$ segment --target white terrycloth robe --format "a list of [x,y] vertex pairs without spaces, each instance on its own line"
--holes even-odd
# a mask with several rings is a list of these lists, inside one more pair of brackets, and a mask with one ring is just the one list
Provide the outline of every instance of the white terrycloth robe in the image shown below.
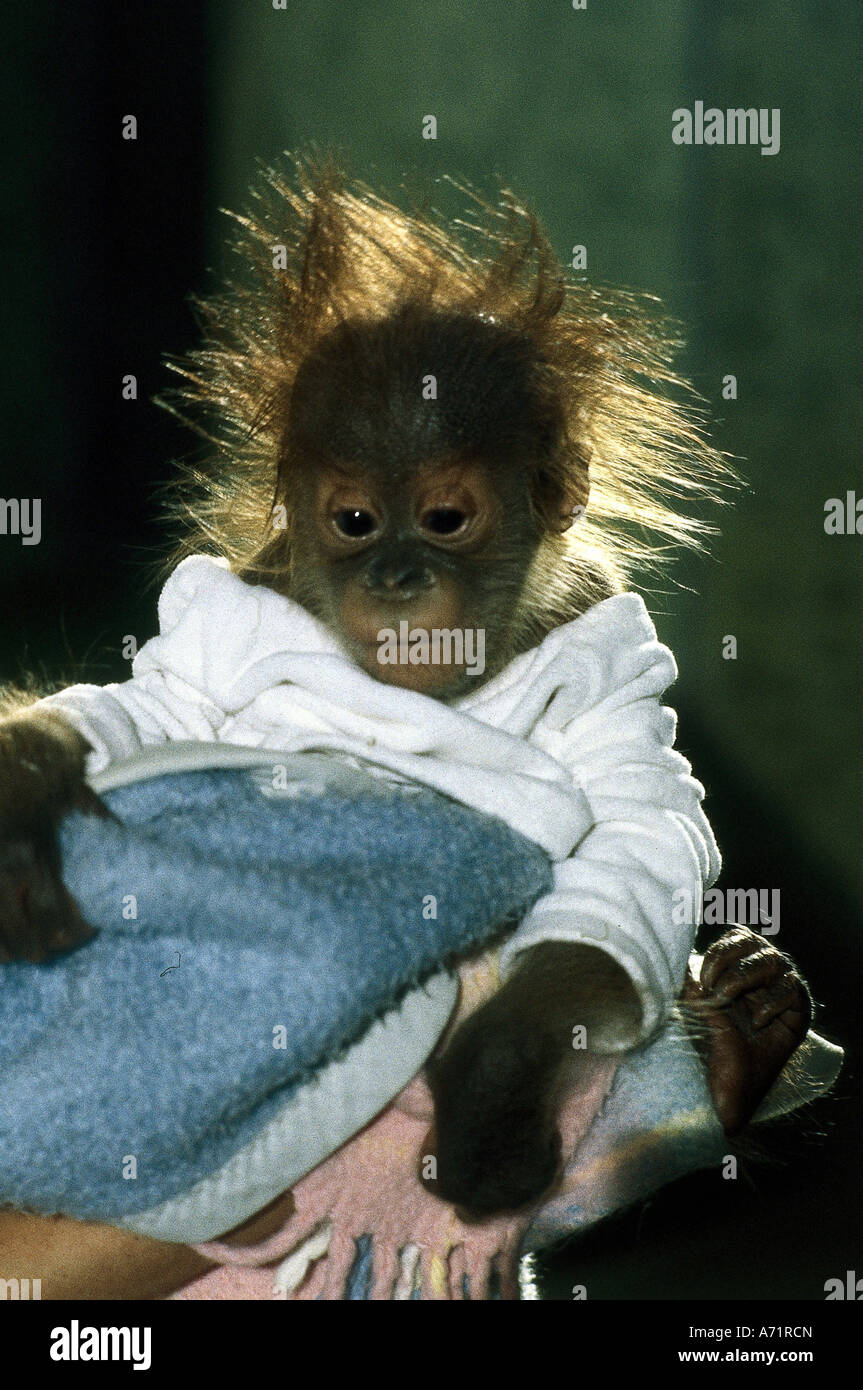
[[[721,862],[702,804],[704,793],[683,756],[673,748],[676,719],[660,698],[678,674],[672,653],[660,643],[641,597],[632,592],[610,597],[554,632],[489,682],[451,705],[377,681],[357,667],[326,628],[292,600],[237,579],[222,561],[200,555],[185,560],[168,579],[159,601],[160,633],[142,647],[124,684],[74,686],[40,702],[61,712],[91,743],[87,774],[93,777],[146,746],[186,739],[284,752],[326,751],[389,776],[420,782],[505,821],[546,849],[554,862],[554,889],[539,900],[501,951],[500,964],[506,976],[519,952],[544,940],[582,942],[604,949],[627,971],[640,995],[644,1011],[639,1036],[592,1039],[595,1049],[622,1052],[660,1028],[682,986],[696,923],[677,924],[675,916],[698,917],[703,893],[718,877]],[[696,906],[690,914],[674,913],[681,901]]]

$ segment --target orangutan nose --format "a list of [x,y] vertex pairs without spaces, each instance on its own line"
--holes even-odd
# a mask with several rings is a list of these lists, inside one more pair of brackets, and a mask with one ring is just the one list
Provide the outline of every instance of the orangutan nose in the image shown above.
[[381,556],[371,561],[363,577],[365,586],[374,593],[388,599],[407,600],[434,587],[436,580],[431,570],[413,557],[387,557]]

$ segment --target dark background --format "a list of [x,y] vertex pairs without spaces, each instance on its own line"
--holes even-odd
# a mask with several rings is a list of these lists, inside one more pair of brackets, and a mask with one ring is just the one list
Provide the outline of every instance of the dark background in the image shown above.
[[[835,1096],[762,1136],[763,1161],[748,1161],[737,1184],[710,1174],[691,1177],[552,1261],[546,1293],[565,1299],[573,1282],[587,1283],[590,1298],[822,1298],[824,1281],[863,1267],[861,1244],[859,1058],[861,833],[861,537],[824,534],[824,501],[862,487],[860,365],[861,36],[857,4],[788,0],[654,0],[573,8],[566,0],[399,0],[323,0],[275,11],[270,0],[93,0],[4,11],[0,87],[5,96],[0,351],[4,407],[0,497],[42,497],[42,544],[0,535],[0,682],[32,671],[49,682],[124,679],[123,637],[145,640],[155,629],[154,565],[165,553],[158,491],[171,476],[171,460],[198,448],[150,399],[170,382],[160,356],[192,347],[197,332],[186,295],[212,288],[227,224],[217,206],[242,207],[255,162],[314,142],[342,149],[356,175],[391,192],[452,173],[492,191],[499,176],[538,209],[564,261],[575,243],[587,244],[590,278],[656,292],[688,329],[681,365],[711,405],[716,445],[738,456],[748,486],[725,513],[709,559],[686,559],[645,597],[679,664],[680,744],[709,790],[708,807],[726,862],[722,885],[781,889],[781,946],[799,958],[823,1007],[819,1027],[850,1053]],[[677,148],[670,139],[672,109],[709,105],[781,108],[781,152],[768,158],[755,147]],[[119,382],[130,371],[138,378],[139,400],[123,402]],[[721,400],[721,378],[736,373],[739,400]],[[138,141],[121,140],[122,117],[138,117]],[[422,117],[437,116],[438,141],[421,139]],[[738,637],[738,659],[722,660],[724,635]]]

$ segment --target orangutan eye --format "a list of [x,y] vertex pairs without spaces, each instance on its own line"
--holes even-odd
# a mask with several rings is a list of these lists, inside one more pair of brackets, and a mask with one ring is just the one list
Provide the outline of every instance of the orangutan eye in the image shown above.
[[424,529],[436,535],[447,536],[455,534],[463,528],[467,520],[466,514],[458,508],[440,507],[428,510],[421,518],[421,523]]
[[333,522],[337,529],[343,536],[353,539],[367,536],[377,529],[377,520],[369,511],[359,508],[341,509],[333,515]]

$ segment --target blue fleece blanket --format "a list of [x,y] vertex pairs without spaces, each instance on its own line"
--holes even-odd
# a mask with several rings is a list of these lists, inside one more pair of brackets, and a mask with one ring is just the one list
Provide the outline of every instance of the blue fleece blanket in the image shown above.
[[513,925],[551,884],[551,868],[543,852],[501,823],[427,790],[388,784],[363,797],[342,789],[274,801],[247,770],[209,771],[163,776],[116,789],[103,796],[117,820],[72,816],[63,827],[64,876],[86,919],[100,930],[93,941],[46,964],[0,966],[0,1202],[92,1219],[127,1217],[184,1192],[237,1154],[297,1089],[364,1035],[376,1018],[447,964],[470,954]]

